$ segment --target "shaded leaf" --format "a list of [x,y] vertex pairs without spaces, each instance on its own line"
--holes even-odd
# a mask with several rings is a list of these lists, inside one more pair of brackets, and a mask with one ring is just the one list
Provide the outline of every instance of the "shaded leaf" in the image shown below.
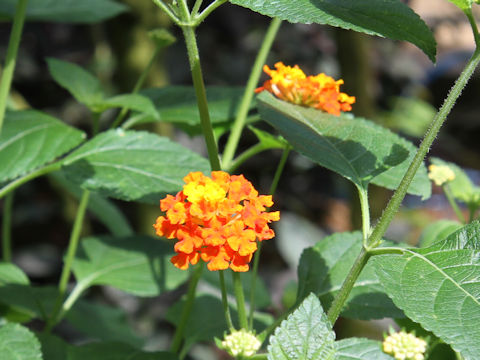
[[102,112],[108,109],[115,108],[125,108],[137,111],[142,112],[155,119],[159,119],[159,115],[154,105],[151,100],[147,97],[140,94],[124,94],[120,95],[116,95],[116,96],[101,100],[91,105],[92,109],[97,112]]
[[[297,298],[297,303],[310,293],[317,294],[324,308],[328,309],[346,277],[362,247],[362,235],[359,231],[351,233],[339,233],[326,237],[312,247],[306,249],[302,254],[298,268],[298,274],[299,284]],[[381,284],[376,275],[370,260],[362,271],[353,288],[342,311],[344,317],[367,320],[388,317],[403,317],[403,313],[395,306],[385,293]]]
[[[77,23],[96,23],[113,17],[127,10],[126,6],[115,1],[109,0],[84,0],[80,1],[74,0],[29,0],[27,8],[26,17],[27,21],[39,21]],[[10,19],[14,17],[17,0],[2,0],[0,3],[0,18],[4,17]]]
[[[435,62],[436,44],[432,33],[420,17],[411,9],[400,1],[396,0],[371,0],[367,1],[349,0],[299,0],[295,1],[287,0],[277,0],[273,2],[262,0],[230,0],[231,3],[246,7],[256,12],[272,17],[276,17],[294,23],[316,23],[334,26],[374,35],[385,37],[395,40],[403,40],[411,42],[420,48],[431,60]],[[470,0],[455,0],[459,1],[472,1]]]
[[414,321],[419,323],[427,330],[431,331],[454,349],[462,354],[465,360],[475,360],[480,352],[480,329],[478,325],[480,321],[480,278],[478,269],[480,268],[480,224],[476,222],[464,227],[448,237],[443,241],[438,242],[428,248],[416,249],[406,249],[403,255],[386,255],[376,256],[372,259],[378,276],[386,291],[398,307],[404,310],[405,314]]
[[321,360],[331,360],[336,359],[335,339],[335,335],[318,299],[314,294],[310,294],[291,315],[278,326],[269,340],[268,351],[268,360],[294,360],[298,359]]
[[27,276],[20,268],[15,265],[11,263],[5,262],[0,262],[0,286],[11,283],[26,285],[29,285],[29,280]]
[[188,272],[180,270],[173,266],[169,260],[173,253],[173,246],[159,239],[141,236],[120,238],[112,237],[92,237],[83,239],[79,246],[72,268],[79,284],[83,289],[95,285],[108,285],[138,296],[155,296],[163,292],[174,289],[187,280]]
[[52,286],[33,286],[25,284],[13,283],[9,283],[0,286],[0,303],[8,306],[7,311],[13,311],[15,315],[19,315],[19,322],[25,322],[30,320],[33,318],[40,318],[45,320],[48,314],[52,312],[58,294],[58,290]]
[[193,171],[207,172],[210,168],[206,159],[186,148],[165,138],[150,133],[138,131],[125,131],[119,129],[108,131],[100,134],[69,155],[64,161],[64,171],[68,179],[86,189],[97,191],[102,195],[125,200],[139,200],[158,204],[160,198],[166,193],[178,191],[183,185],[183,177]]
[[265,131],[256,128],[252,126],[247,127],[254,133],[258,140],[260,144],[261,144],[267,149],[283,149],[288,143],[282,138],[278,136],[275,136]]
[[71,127],[48,115],[38,111],[30,111],[25,111],[7,112],[4,125],[0,137],[0,160],[1,166],[0,179],[0,183],[12,179],[30,172],[64,154],[82,142],[86,137],[83,132]]
[[18,324],[7,323],[6,325],[0,326],[0,355],[2,360],[43,360],[39,342],[35,335],[26,328]]
[[456,221],[450,220],[439,220],[431,223],[423,230],[419,240],[419,247],[427,247],[438,241],[444,240],[447,236],[453,233],[462,227],[462,224]]
[[382,346],[381,342],[363,338],[348,338],[336,342],[337,349],[336,360],[394,360],[394,358],[386,354],[382,350]]
[[[416,152],[416,147],[411,143],[388,130],[362,118],[357,118],[344,114],[337,116],[325,113],[315,109],[296,105],[277,99],[265,90],[258,96],[257,101],[261,117],[275,127],[294,149],[319,164],[345,177],[361,188],[365,188],[371,183],[391,189],[396,189]],[[415,176],[408,190],[410,194],[420,195],[425,199],[431,195],[431,185],[427,175],[426,169],[423,165]]]

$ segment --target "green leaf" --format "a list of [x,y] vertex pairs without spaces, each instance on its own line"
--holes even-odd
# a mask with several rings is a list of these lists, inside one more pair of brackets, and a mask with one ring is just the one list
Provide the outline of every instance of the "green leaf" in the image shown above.
[[3,310],[8,312],[13,311],[14,315],[20,315],[19,322],[25,322],[35,318],[46,319],[47,315],[52,311],[59,291],[54,286],[46,286],[42,287],[16,283],[9,283],[0,286],[0,303],[8,306],[8,308]]
[[64,154],[82,142],[85,138],[85,134],[77,129],[73,128],[50,116],[38,111],[19,111],[15,112],[7,112],[4,125],[0,137],[0,161],[2,169],[0,173],[0,183],[12,179],[30,172]]
[[49,70],[54,80],[61,86],[70,92],[78,102],[85,104],[89,108],[102,101],[104,94],[99,80],[90,73],[79,66],[75,64],[68,62],[52,58],[46,58]]
[[35,335],[26,328],[18,324],[13,324],[9,323],[0,327],[0,356],[2,360],[43,360],[39,342]]
[[[126,6],[115,1],[109,0],[84,0],[80,1],[74,0],[29,0],[26,15],[27,21],[41,21],[67,23],[96,23],[113,17],[127,10]],[[13,19],[15,11],[17,0],[2,0],[0,3],[0,18]]]
[[[22,270],[13,264],[10,263],[0,262],[0,295],[4,286],[10,287],[8,284],[14,284],[22,286],[29,286],[29,279]],[[13,304],[9,305],[7,300],[6,303],[1,295],[0,297],[0,318],[3,318],[10,322],[15,322],[22,323],[31,320],[31,313],[23,311],[21,308],[15,307],[16,299],[13,299]]]
[[265,149],[283,149],[288,144],[282,137],[276,136],[273,135],[265,131],[256,128],[252,126],[248,126],[249,129],[254,133],[258,140],[260,144],[262,144]]
[[151,100],[147,97],[140,94],[122,94],[110,98],[104,99],[92,104],[91,105],[92,110],[96,112],[102,112],[108,109],[115,108],[125,108],[141,112],[155,119],[159,119],[159,115],[154,105]]
[[4,262],[0,262],[0,286],[7,284],[14,284],[29,285],[29,280],[25,273],[21,269],[15,265],[11,263]]
[[436,44],[432,33],[420,17],[411,9],[400,1],[396,0],[371,0],[367,1],[349,0],[299,0],[295,1],[287,0],[277,0],[273,2],[262,0],[230,0],[231,3],[246,7],[256,12],[272,17],[276,17],[294,23],[313,23],[324,24],[388,38],[395,40],[403,40],[411,42],[417,46],[434,62],[436,51]]
[[428,248],[416,249],[406,249],[403,255],[387,255],[375,256],[373,260],[377,274],[383,286],[396,305],[404,311],[406,315],[414,321],[419,323],[427,330],[431,331],[445,342],[451,345],[453,349],[461,353],[465,360],[472,360],[477,359],[480,352],[480,329],[478,325],[480,321],[480,279],[479,275],[480,261],[480,224],[476,222],[466,226],[447,237],[444,241],[438,242]]
[[473,0],[447,0],[454,4],[458,7],[463,11],[471,9],[473,4]]
[[362,338],[348,338],[336,342],[337,349],[336,360],[394,360],[394,358],[386,354],[382,350],[382,344],[378,341]]
[[111,237],[92,237],[83,239],[79,246],[72,268],[79,284],[83,289],[95,285],[108,285],[138,296],[155,296],[166,291],[173,290],[188,279],[188,272],[177,269],[170,263],[169,259],[172,255],[172,246],[159,239],[138,236],[121,238]]
[[[130,236],[134,233],[129,221],[126,217],[117,207],[114,203],[109,200],[104,198],[96,193],[91,193],[89,197],[88,206],[88,210],[94,214],[108,229],[113,235],[120,236]],[[53,181],[75,197],[76,199],[80,199],[83,191],[80,187],[74,184],[66,178],[62,172],[55,172],[48,175],[53,179]]]
[[73,346],[68,344],[58,337],[44,333],[38,335],[42,346],[42,351],[44,355],[44,360],[178,360],[177,356],[168,352],[145,352],[129,345],[119,342],[95,342],[80,346]]
[[[328,309],[346,277],[362,247],[362,235],[359,231],[351,233],[340,233],[329,236],[321,240],[315,246],[305,249],[301,257],[298,272],[299,284],[297,298],[297,303],[310,293],[317,294],[324,308]],[[376,276],[374,268],[369,261],[358,278],[342,311],[344,317],[367,320],[388,317],[404,317],[403,313],[395,306],[385,293],[381,284]]]
[[207,172],[210,168],[206,159],[179,144],[171,142],[168,138],[141,131],[124,131],[120,128],[102,133],[94,138],[72,153],[64,160],[63,169],[68,179],[86,189],[98,191],[101,195],[126,200],[139,200],[156,204],[164,193],[174,192],[180,190],[184,183],[182,178],[190,172],[195,171]]
[[[348,114],[336,116],[322,112],[313,108],[309,108],[296,105],[277,99],[265,90],[257,98],[258,105],[261,117],[275,127],[294,149],[319,164],[345,177],[361,188],[366,188],[371,183],[391,189],[396,189],[413,158],[417,149],[413,144],[388,130],[362,118],[355,118]],[[427,175],[426,169],[423,165],[417,173],[408,190],[410,194],[421,195],[423,199],[428,198],[431,193],[431,185]]]
[[[99,339],[103,341],[118,341],[129,344],[138,348],[143,346],[144,341],[134,333],[132,328],[128,324],[126,313],[121,309],[80,300],[76,302],[72,309],[66,314],[66,320],[76,329],[94,339]],[[94,321],[95,326],[91,326]]]
[[442,220],[433,222],[426,227],[423,231],[420,237],[419,242],[420,247],[427,247],[438,241],[444,240],[447,236],[451,234],[461,228],[462,226],[459,222],[451,220]]
[[321,360],[331,360],[336,359],[335,339],[335,335],[318,299],[314,294],[310,294],[291,315],[278,326],[274,333],[270,338],[270,343],[268,347],[268,360],[294,360],[298,359]]

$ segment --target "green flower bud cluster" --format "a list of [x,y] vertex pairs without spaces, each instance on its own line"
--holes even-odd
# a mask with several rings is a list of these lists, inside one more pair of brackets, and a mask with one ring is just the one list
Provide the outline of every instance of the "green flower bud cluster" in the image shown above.
[[261,343],[254,334],[244,329],[238,331],[234,331],[230,334],[225,336],[225,340],[221,342],[221,347],[234,357],[241,356],[249,357],[254,355],[257,352],[261,345]]
[[385,353],[390,354],[397,360],[424,360],[424,354],[426,350],[427,344],[423,339],[417,338],[414,334],[410,333],[406,333],[405,331],[401,331],[396,333],[392,333],[386,337],[383,343],[383,350]]

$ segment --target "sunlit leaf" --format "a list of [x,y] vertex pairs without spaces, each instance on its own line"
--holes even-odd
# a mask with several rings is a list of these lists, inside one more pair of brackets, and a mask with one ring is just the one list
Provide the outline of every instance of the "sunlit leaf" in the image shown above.
[[3,360],[41,360],[43,359],[40,347],[40,343],[33,333],[25,327],[17,324],[8,323],[4,325],[0,325],[0,358]]
[[336,360],[394,360],[394,358],[389,355],[385,354],[382,350],[382,344],[378,341],[362,338],[348,338],[336,342],[337,349]]

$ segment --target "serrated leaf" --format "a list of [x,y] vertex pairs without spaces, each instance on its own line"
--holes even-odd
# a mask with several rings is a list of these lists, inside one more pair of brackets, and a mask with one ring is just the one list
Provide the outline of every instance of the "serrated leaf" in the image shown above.
[[[362,235],[359,231],[352,233],[339,233],[324,238],[312,247],[306,249],[302,254],[298,268],[298,274],[299,284],[297,296],[297,303],[310,293],[317,294],[324,308],[328,309],[346,277],[362,247]],[[343,317],[367,320],[388,317],[404,317],[403,313],[395,306],[385,293],[382,286],[375,273],[375,270],[370,260],[362,271],[353,288],[342,312]]]
[[7,323],[6,325],[0,326],[0,354],[2,360],[41,360],[43,359],[40,347],[40,344],[38,340],[32,332],[26,328],[18,324]]
[[336,342],[337,349],[336,360],[394,360],[394,358],[386,354],[382,350],[382,344],[378,341],[362,338],[348,338]]
[[17,112],[6,112],[5,122],[0,137],[0,183],[10,180],[30,172],[64,154],[82,142],[86,137],[83,132],[71,127],[48,115],[38,111],[17,111]]
[[[328,114],[315,109],[296,105],[277,99],[265,90],[257,98],[258,106],[261,117],[275,127],[294,149],[319,164],[345,177],[361,188],[366,188],[371,183],[391,189],[396,189],[416,152],[416,147],[411,143],[388,130],[362,118],[355,118],[350,115],[343,114],[339,116]],[[423,165],[417,173],[408,190],[410,194],[420,195],[425,199],[431,195],[431,185],[427,175],[426,169]]]
[[447,236],[453,233],[462,227],[462,224],[456,221],[450,220],[439,220],[431,223],[423,230],[419,240],[420,247],[427,247],[438,241],[444,240]]
[[44,333],[38,335],[41,342],[44,360],[134,360],[178,360],[178,357],[172,353],[166,352],[147,352],[120,342],[96,342],[78,346],[72,346],[56,336]]
[[431,331],[454,349],[462,354],[464,360],[472,360],[477,359],[480,352],[480,329],[478,325],[480,321],[480,254],[480,224],[476,222],[464,227],[452,235],[428,248],[416,249],[406,249],[404,255],[383,255],[373,257],[373,263],[376,268],[376,272],[383,286],[396,305],[404,311],[406,315],[414,321],[419,323],[427,330]]
[[173,254],[171,245],[159,239],[141,236],[120,238],[114,237],[91,237],[83,239],[80,244],[72,268],[74,274],[83,289],[95,285],[108,285],[129,293],[139,296],[155,296],[166,291],[173,290],[188,279],[188,272],[177,269],[170,263],[169,259]]
[[139,200],[156,204],[164,193],[179,191],[183,185],[183,177],[193,171],[207,172],[210,168],[207,159],[176,143],[172,142],[167,138],[141,131],[125,131],[118,129],[102,133],[83,145],[64,160],[63,169],[68,179],[79,185],[83,188],[99,192],[101,195],[126,200]]
[[[26,13],[26,17],[27,21],[41,21],[67,23],[96,23],[113,17],[127,10],[126,6],[115,1],[109,0],[84,0],[80,1],[74,0],[29,0]],[[13,19],[15,12],[17,0],[2,0],[0,3],[0,18],[4,17],[9,19]]]
[[272,17],[276,17],[294,23],[314,23],[330,25],[365,33],[389,38],[395,40],[403,40],[411,42],[417,46],[434,62],[436,51],[436,43],[432,33],[422,19],[411,9],[400,1],[396,0],[371,0],[367,1],[349,0],[299,0],[295,1],[287,0],[277,0],[273,2],[262,0],[230,0],[231,3],[246,7],[256,12]]
[[[120,236],[128,236],[133,235],[134,232],[129,221],[123,213],[116,207],[114,203],[96,193],[92,193],[89,195],[88,210],[98,218],[113,235]],[[66,178],[62,172],[55,172],[48,175],[53,179],[53,181],[76,198],[80,199],[82,195],[83,191],[80,187],[74,184]]]
[[318,299],[314,294],[310,294],[291,315],[278,326],[269,340],[268,353],[268,360],[292,360],[296,359],[323,360],[331,360],[336,359],[335,335]]

